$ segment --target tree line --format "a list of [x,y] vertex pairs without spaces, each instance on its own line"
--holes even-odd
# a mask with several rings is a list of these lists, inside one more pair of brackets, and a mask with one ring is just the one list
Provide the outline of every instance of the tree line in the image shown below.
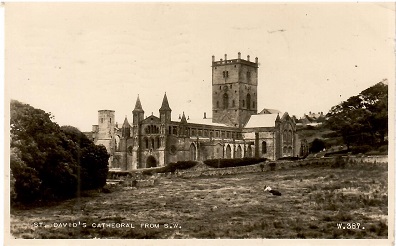
[[[337,105],[332,107],[326,118],[322,126],[335,132],[330,136],[333,138],[340,137],[347,148],[347,151],[360,152],[367,152],[373,150],[386,149],[388,129],[388,88],[387,81],[384,80],[364,90],[357,95],[353,96]],[[311,144],[311,152],[317,152],[325,147],[325,142],[320,139],[315,139]]]

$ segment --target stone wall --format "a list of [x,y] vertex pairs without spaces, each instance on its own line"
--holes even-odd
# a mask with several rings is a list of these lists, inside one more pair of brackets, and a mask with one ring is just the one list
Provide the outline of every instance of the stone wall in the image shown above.
[[[178,170],[174,175],[178,177],[187,178],[205,176],[215,176],[232,175],[245,173],[266,172],[296,168],[300,168],[316,166],[316,167],[325,166],[331,166],[335,161],[335,157],[327,157],[323,158],[306,159],[295,161],[274,161],[264,162],[253,165],[227,168],[213,168],[201,163],[194,167],[186,170]],[[367,165],[378,165],[382,166],[387,165],[388,160],[386,156],[368,156],[364,157],[346,156],[347,157],[342,157],[346,164],[346,166]],[[117,177],[123,179],[133,178],[137,176],[141,176],[141,172],[148,169],[139,169],[128,172],[109,171],[109,177],[114,179]],[[172,176],[171,174],[156,174],[155,177]]]

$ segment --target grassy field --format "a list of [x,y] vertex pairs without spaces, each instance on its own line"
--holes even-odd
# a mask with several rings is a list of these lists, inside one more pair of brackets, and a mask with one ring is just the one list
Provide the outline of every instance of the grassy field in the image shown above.
[[[120,185],[114,188],[111,193],[96,193],[49,206],[29,209],[15,208],[11,209],[11,233],[16,238],[387,238],[388,187],[386,166],[380,167],[366,164],[366,166],[350,167],[343,169],[336,169],[328,167],[302,167],[286,170],[214,177],[181,178],[177,177],[160,177],[155,187],[135,188]],[[278,197],[262,191],[265,184],[282,192],[282,196]],[[108,223],[101,228],[97,228],[103,223]],[[124,228],[111,228],[121,226],[124,222]]]

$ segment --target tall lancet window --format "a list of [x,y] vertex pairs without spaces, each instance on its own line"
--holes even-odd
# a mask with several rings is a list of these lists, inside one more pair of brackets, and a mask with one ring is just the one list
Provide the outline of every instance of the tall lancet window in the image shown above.
[[223,96],[223,105],[224,109],[227,109],[228,107],[228,98],[229,100],[228,95],[226,92]]
[[251,98],[250,94],[247,94],[246,100],[247,108],[248,109],[250,109],[251,105]]

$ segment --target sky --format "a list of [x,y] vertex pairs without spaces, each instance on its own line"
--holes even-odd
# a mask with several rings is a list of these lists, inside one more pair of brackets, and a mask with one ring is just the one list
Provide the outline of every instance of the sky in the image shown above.
[[394,50],[395,34],[395,4],[339,3],[294,4],[264,3],[245,4],[203,3],[199,4],[177,3],[164,4],[144,3],[6,3],[5,12],[5,100],[15,99],[52,113],[57,124],[77,126],[81,131],[90,131],[93,124],[98,124],[98,110],[107,109],[115,110],[116,120],[121,126],[126,115],[130,121],[138,94],[146,116],[157,115],[165,92],[172,110],[172,119],[176,121],[183,112],[191,118],[202,118],[205,111],[210,118],[212,109],[211,84],[211,68],[212,54],[218,60],[227,54],[229,60],[237,58],[237,53],[259,59],[258,88],[258,109],[267,108],[276,109],[299,117],[308,112],[328,112],[330,108],[384,79],[393,85],[395,76]]

